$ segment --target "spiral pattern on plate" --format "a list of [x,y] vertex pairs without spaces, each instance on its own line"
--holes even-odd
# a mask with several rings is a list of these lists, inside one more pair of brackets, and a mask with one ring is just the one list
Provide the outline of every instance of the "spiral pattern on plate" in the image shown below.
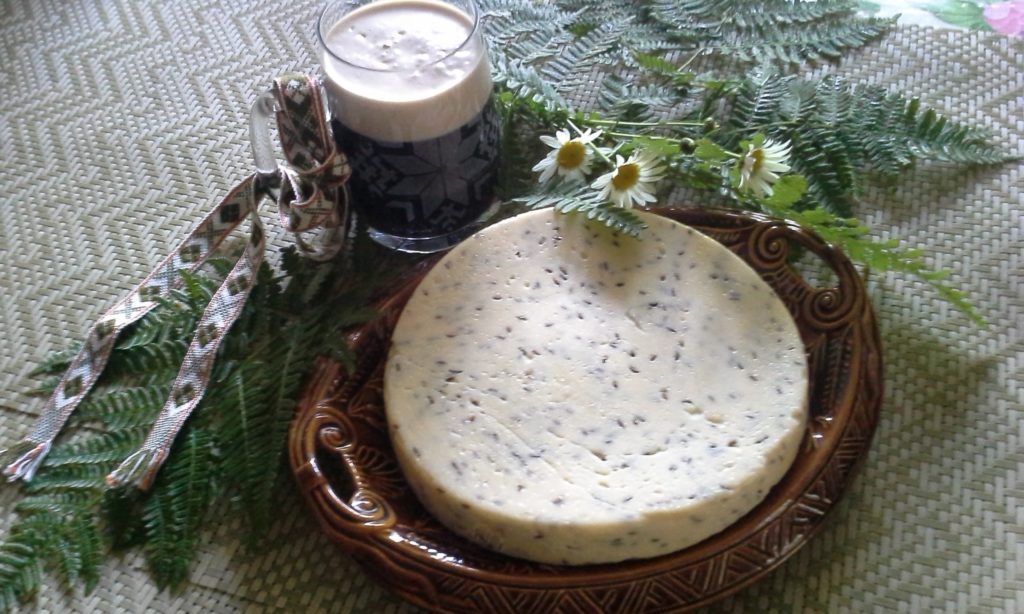
[[790,251],[788,230],[784,223],[777,222],[759,226],[754,229],[748,243],[750,247],[748,254],[750,265],[757,270],[769,270],[779,268],[785,263]]
[[353,496],[349,503],[353,511],[358,515],[361,522],[379,527],[392,525],[395,521],[395,514],[391,506],[386,503],[383,498],[371,491],[359,490]]
[[317,441],[319,446],[341,452],[350,450],[355,444],[352,427],[344,416],[332,413],[328,416],[323,416],[317,429]]

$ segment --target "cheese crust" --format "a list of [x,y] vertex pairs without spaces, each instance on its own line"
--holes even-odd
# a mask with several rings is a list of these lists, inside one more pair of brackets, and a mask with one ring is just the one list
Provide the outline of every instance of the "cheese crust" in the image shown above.
[[791,465],[805,432],[808,383],[805,351],[793,319],[770,287],[746,264],[720,244],[690,228],[661,216],[638,211],[647,226],[640,239],[619,235],[582,217],[544,210],[518,215],[481,231],[453,249],[426,276],[406,306],[395,329],[385,371],[384,397],[391,440],[406,479],[428,511],[451,530],[490,549],[543,563],[575,565],[651,557],[687,548],[721,531],[755,507]]

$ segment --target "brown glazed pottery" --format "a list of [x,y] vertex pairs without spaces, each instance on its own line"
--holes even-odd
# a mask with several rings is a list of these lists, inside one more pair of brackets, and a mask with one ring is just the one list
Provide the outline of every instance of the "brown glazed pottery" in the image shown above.
[[[576,567],[545,565],[508,557],[481,548],[453,534],[426,513],[404,481],[389,442],[382,398],[382,376],[391,332],[407,299],[431,263],[427,263],[382,301],[379,319],[350,335],[359,363],[352,375],[330,360],[320,359],[290,432],[289,457],[299,487],[323,530],[357,560],[369,575],[410,602],[434,612],[529,614],[563,612],[629,614],[685,611],[718,600],[761,578],[801,547],[822,525],[866,455],[878,418],[882,391],[882,363],[878,331],[871,306],[857,271],[842,253],[796,225],[760,215],[697,209],[666,209],[655,211],[706,233],[739,255],[775,289],[794,317],[806,346],[810,372],[810,418],[803,444],[791,469],[759,506],[726,530],[692,547],[656,558]],[[835,274],[836,287],[814,288],[789,264],[794,247],[814,254]]]

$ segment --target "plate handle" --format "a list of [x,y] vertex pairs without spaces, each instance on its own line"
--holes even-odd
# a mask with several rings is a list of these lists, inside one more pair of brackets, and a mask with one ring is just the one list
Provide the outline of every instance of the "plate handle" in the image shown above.
[[349,373],[335,360],[322,356],[313,369],[315,374],[302,398],[308,400],[298,408],[290,432],[291,463],[303,495],[310,499],[322,526],[334,536],[358,548],[365,544],[366,532],[377,533],[383,540],[389,536],[396,519],[396,512],[387,502],[404,490],[404,480],[392,454],[386,454],[390,447],[385,418],[379,407],[366,407],[366,411],[359,411],[382,385],[382,368],[391,333],[405,304],[435,258],[429,258],[413,268],[408,277],[400,281],[405,287],[377,305],[377,317],[348,335],[347,342],[352,354],[359,358],[355,368]]

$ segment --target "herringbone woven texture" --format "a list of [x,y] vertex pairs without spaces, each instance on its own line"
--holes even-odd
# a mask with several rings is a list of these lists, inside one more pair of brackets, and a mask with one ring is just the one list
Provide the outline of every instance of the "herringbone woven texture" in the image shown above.
[[[248,105],[276,73],[316,67],[313,26],[318,2],[277,0],[254,2],[92,0],[2,1],[0,13],[0,160],[0,449],[24,432],[43,401],[22,396],[34,384],[26,375],[40,358],[81,338],[90,322],[148,271],[249,167],[246,125]],[[1022,253],[1024,249],[1024,165],[981,170],[938,165],[919,168],[889,192],[873,193],[860,213],[882,233],[925,248],[936,265],[954,270],[953,283],[969,291],[991,323],[987,330],[972,326],[916,281],[892,275],[874,277],[870,288],[881,317],[887,360],[887,392],[882,421],[865,469],[823,533],[769,577],[710,610],[718,612],[1024,612],[1024,430]],[[251,556],[240,547],[238,524],[219,522],[209,535],[189,585],[179,594],[158,593],[137,554],[109,563],[99,588],[89,596],[63,593],[52,581],[34,606],[39,612],[192,612],[269,611],[406,612],[414,610],[375,587],[318,530],[288,485],[278,527],[265,551]],[[1006,148],[1024,155],[1024,44],[991,35],[904,28],[835,69],[844,75],[912,93],[955,118],[990,128]],[[9,522],[17,489],[0,487],[0,532]]]

